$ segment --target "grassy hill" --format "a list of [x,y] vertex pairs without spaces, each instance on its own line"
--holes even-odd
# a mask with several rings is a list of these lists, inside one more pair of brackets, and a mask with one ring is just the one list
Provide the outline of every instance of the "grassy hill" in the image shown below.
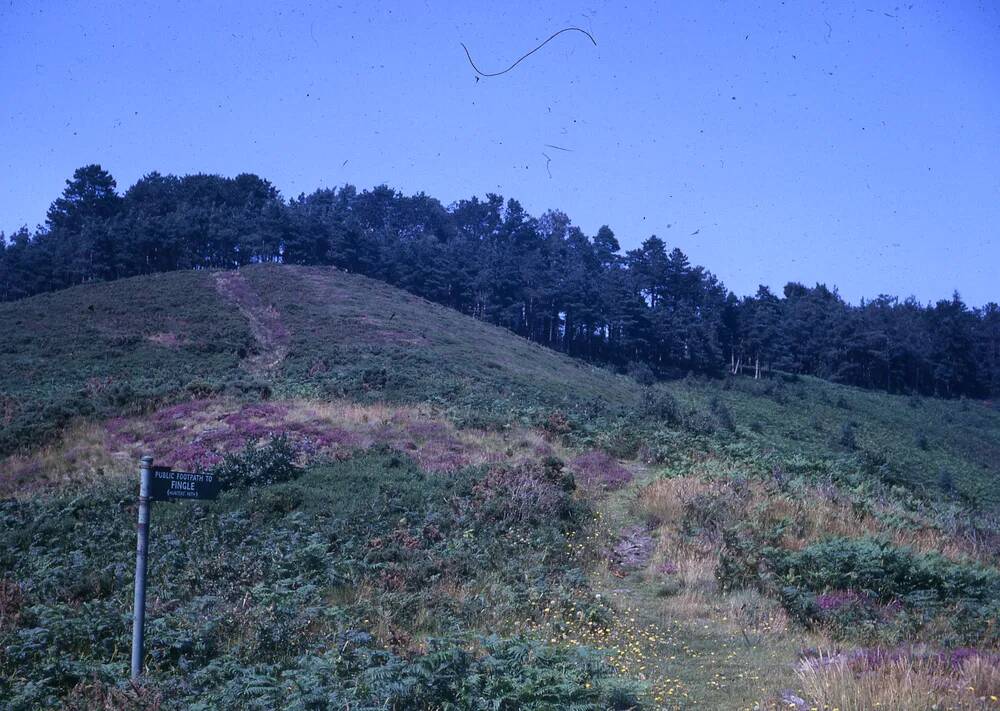
[[[1000,413],[989,403],[897,397],[782,375],[766,380],[692,378],[650,385],[559,355],[498,329],[374,281],[326,268],[255,266],[236,272],[181,272],[80,287],[0,306],[0,609],[0,705],[12,708],[563,708],[787,708],[801,698],[806,708],[994,708],[1000,684],[998,624],[1000,541]],[[145,451],[180,467],[215,467],[229,487],[217,503],[156,505],[153,517],[147,685],[126,686],[135,521],[134,461]]]
[[6,334],[0,347],[0,453],[33,446],[78,415],[100,416],[139,411],[194,395],[229,394],[259,397],[274,393],[432,403],[485,418],[496,412],[504,418],[537,407],[620,409],[635,403],[639,391],[634,382],[559,355],[505,332],[372,280],[331,269],[258,266],[230,274],[194,271],[171,273],[78,287],[0,306],[0,330]]
[[[594,421],[606,436],[608,421],[627,419],[639,446],[653,443],[661,433],[654,418],[643,417],[644,389],[631,379],[582,363],[384,284],[329,268],[254,266],[237,273],[179,272],[79,287],[0,306],[0,330],[7,335],[0,350],[0,454],[37,446],[77,417],[101,417],[144,412],[189,398],[224,395],[253,400],[264,397],[298,397],[432,405],[460,424],[538,423],[558,411],[585,431]],[[688,379],[659,387],[675,399],[675,429],[778,454],[821,469],[842,466],[845,459],[862,459],[867,468],[890,480],[933,490],[942,482],[986,505],[1000,502],[1000,411],[989,403],[900,397],[834,385],[813,378],[778,378],[764,382]]]

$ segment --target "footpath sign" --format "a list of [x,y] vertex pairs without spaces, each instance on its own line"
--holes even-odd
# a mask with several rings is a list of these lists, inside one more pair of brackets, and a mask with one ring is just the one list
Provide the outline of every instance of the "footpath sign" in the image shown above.
[[180,499],[215,499],[219,491],[219,479],[212,473],[195,473],[176,471],[161,467],[152,467],[151,475],[150,499],[154,501],[172,501]]
[[151,456],[144,456],[141,460],[137,539],[131,669],[131,680],[138,681],[141,675],[144,640],[145,590],[150,516],[150,502],[155,501],[211,500],[216,498],[220,489],[220,483],[217,477],[211,473],[177,471],[163,467],[153,467]]

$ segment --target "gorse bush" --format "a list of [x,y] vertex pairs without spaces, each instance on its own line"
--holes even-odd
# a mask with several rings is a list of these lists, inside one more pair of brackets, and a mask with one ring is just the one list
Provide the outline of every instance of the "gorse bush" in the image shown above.
[[781,527],[777,527],[769,532],[754,530],[746,526],[732,526],[725,529],[722,534],[722,546],[715,572],[716,579],[721,590],[729,592],[752,588],[765,589],[764,578],[764,552],[766,547],[777,545],[782,533]]
[[213,469],[225,488],[237,488],[253,486],[264,486],[292,480],[300,474],[301,470],[296,464],[296,452],[286,436],[282,434],[262,444],[256,440],[249,442],[241,452],[226,455],[221,463]]
[[710,409],[717,419],[722,428],[731,432],[736,430],[735,422],[731,410],[720,398],[716,397],[710,401]]
[[667,424],[675,424],[679,421],[680,409],[676,399],[665,387],[654,387],[644,388],[642,399],[642,412],[646,417],[662,421]]
[[944,493],[950,495],[954,493],[954,482],[950,470],[946,469],[942,469],[939,473],[938,480],[938,488]]
[[515,523],[535,525],[544,521],[555,522],[573,517],[579,510],[579,505],[573,501],[571,493],[576,487],[574,477],[557,458],[550,457],[540,462],[526,462],[513,466],[497,467],[486,472],[473,488],[473,496],[470,502],[477,519],[495,524]]
[[923,554],[872,538],[854,539],[837,538],[817,543],[797,551],[771,549],[764,554],[773,573],[782,583],[817,592],[841,589],[861,591],[885,602],[911,598],[944,605],[959,600],[982,602],[1000,598],[1000,571],[982,566],[955,562],[936,554]]
[[[895,643],[907,639],[919,639],[924,628],[938,629],[939,641],[952,644],[997,644],[1000,640],[995,622],[1000,614],[1000,571],[986,566],[952,561],[936,553],[923,554],[873,538],[852,539],[836,538],[815,543],[798,550],[788,550],[775,545],[780,535],[771,535],[769,541],[744,529],[727,530],[717,572],[722,589],[757,588],[778,598],[791,616],[808,627],[823,625],[837,638],[861,638],[867,641]],[[950,631],[942,637],[941,626]]]
[[691,410],[682,417],[682,424],[684,429],[694,435],[708,436],[713,434],[717,431],[719,424],[715,416],[710,413],[697,410]]

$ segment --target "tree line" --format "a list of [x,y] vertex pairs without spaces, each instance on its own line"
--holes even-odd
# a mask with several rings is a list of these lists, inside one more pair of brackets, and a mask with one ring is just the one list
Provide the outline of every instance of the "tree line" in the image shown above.
[[0,300],[9,301],[78,284],[180,269],[232,268],[259,262],[334,266],[387,282],[570,355],[631,370],[644,377],[669,377],[685,373],[764,375],[776,369],[894,393],[984,397],[1000,394],[1000,307],[995,303],[970,309],[957,294],[929,305],[885,295],[853,305],[824,285],[787,284],[779,295],[763,285],[752,295],[737,297],[717,277],[654,235],[625,253],[607,225],[588,236],[558,209],[533,217],[515,200],[491,194],[446,205],[423,193],[407,196],[385,186],[360,191],[350,185],[285,200],[269,182],[249,173],[237,176],[148,174],[120,195],[113,177],[96,164],[77,169],[48,211],[44,225],[0,236]]

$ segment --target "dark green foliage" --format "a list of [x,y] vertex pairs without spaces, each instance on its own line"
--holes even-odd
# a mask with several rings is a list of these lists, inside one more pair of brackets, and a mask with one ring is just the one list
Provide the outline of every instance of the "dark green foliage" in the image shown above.
[[780,528],[770,532],[753,530],[745,526],[730,526],[723,531],[722,546],[715,574],[720,590],[729,591],[760,587],[763,581],[761,576],[764,572],[764,551],[769,545],[774,546],[780,538]]
[[662,422],[668,425],[675,425],[680,420],[680,409],[674,396],[665,388],[649,387],[643,390],[642,412],[645,416]]
[[710,410],[715,416],[719,424],[722,428],[731,432],[735,431],[736,427],[731,410],[728,407],[722,400],[716,397],[711,400],[710,405]]
[[843,448],[851,451],[856,450],[858,446],[857,441],[856,428],[856,424],[852,422],[846,422],[842,424],[837,442]]
[[716,432],[718,425],[717,419],[709,413],[698,410],[691,410],[682,417],[682,424],[683,428],[692,434],[706,436],[711,435]]
[[640,385],[649,386],[656,382],[655,374],[648,364],[639,362],[630,362],[627,366],[626,371],[628,375],[637,381]]
[[837,538],[815,543],[801,550],[786,550],[744,529],[727,531],[717,573],[722,589],[756,587],[779,598],[790,614],[806,626],[825,625],[837,637],[893,642],[917,638],[928,624],[951,628],[946,638],[938,640],[952,645],[971,644],[995,645],[1000,639],[994,622],[1000,610],[1000,570],[980,565],[955,562],[937,554],[923,554],[872,538],[852,539]]
[[721,493],[705,493],[696,495],[684,503],[684,514],[681,525],[682,532],[691,536],[698,536],[710,540],[716,540],[729,525],[742,497],[737,489],[727,488]]
[[225,488],[243,488],[253,486],[265,486],[292,480],[298,476],[301,470],[295,465],[296,452],[285,435],[280,435],[263,444],[256,441],[250,441],[242,452],[226,455],[221,463],[213,469]]
[[950,495],[954,494],[954,482],[950,471],[946,469],[942,469],[938,477],[938,488],[947,495]]
[[595,444],[616,458],[631,459],[637,456],[644,442],[644,431],[635,421],[626,418],[607,423],[598,436]]
[[1000,597],[1000,572],[990,568],[953,562],[937,554],[920,554],[908,549],[892,546],[882,540],[866,539],[833,539],[814,544],[800,551],[769,551],[766,557],[774,575],[783,582],[817,592],[838,589],[850,589],[862,591],[886,602],[896,599],[919,595],[942,605],[962,599],[983,602]]
[[195,684],[204,679],[214,683],[201,697],[202,706],[222,708],[346,708],[370,710],[452,709],[516,711],[567,708],[596,711],[615,708],[642,708],[635,700],[623,707],[621,699],[635,699],[631,688],[613,679],[598,656],[585,650],[565,650],[526,640],[503,640],[493,637],[484,638],[475,652],[464,641],[448,639],[428,639],[426,652],[403,656],[378,648],[367,633],[349,632],[334,640],[330,650],[295,658],[288,666],[260,665],[243,670],[214,663],[192,675]]

